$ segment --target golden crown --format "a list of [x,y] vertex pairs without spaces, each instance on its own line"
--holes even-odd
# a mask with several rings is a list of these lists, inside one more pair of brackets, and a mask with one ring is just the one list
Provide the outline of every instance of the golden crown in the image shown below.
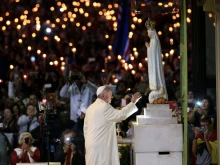
[[151,30],[155,29],[156,22],[153,20],[148,19],[145,23],[145,27],[146,26],[148,30]]

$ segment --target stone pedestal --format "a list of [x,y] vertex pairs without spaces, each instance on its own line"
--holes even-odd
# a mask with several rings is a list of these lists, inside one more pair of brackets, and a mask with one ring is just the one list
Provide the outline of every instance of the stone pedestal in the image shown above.
[[134,154],[134,164],[137,165],[182,165],[183,138],[182,124],[177,124],[177,118],[172,116],[172,110],[170,109],[168,104],[148,104],[143,116],[141,115],[137,116],[136,123],[133,123],[133,137],[132,142]]

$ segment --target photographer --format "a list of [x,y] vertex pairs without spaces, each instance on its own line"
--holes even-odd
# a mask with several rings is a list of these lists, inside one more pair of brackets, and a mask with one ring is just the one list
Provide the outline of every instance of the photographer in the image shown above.
[[56,147],[55,154],[55,161],[60,162],[61,162],[62,165],[83,165],[85,164],[85,160],[84,155],[79,154],[79,153],[76,146],[77,141],[75,138],[75,133],[72,131],[68,129],[67,129],[63,132],[61,140],[61,144]]
[[200,127],[195,127],[194,134],[195,132],[195,139],[193,140],[192,149],[193,154],[196,156],[196,165],[217,165],[217,156],[218,152],[217,143],[217,131],[213,129],[212,125],[212,121],[210,117],[208,116],[202,116],[200,120]]
[[20,116],[17,123],[19,127],[19,133],[26,132],[30,132],[36,128],[40,125],[38,122],[38,120],[36,116],[37,112],[33,104],[28,104],[26,110],[26,115],[24,115]]
[[33,146],[32,145],[33,139],[30,133],[26,132],[24,132],[20,134],[19,141],[19,146],[13,150],[11,157],[11,161],[12,165],[16,165],[18,163],[28,163],[39,162],[40,160],[40,153],[39,149]]
[[87,81],[85,77],[81,72],[77,71],[73,72],[73,74],[70,70],[69,77],[69,82],[63,86],[60,92],[60,96],[65,98],[69,98],[70,96],[70,106],[71,110],[70,112],[71,120],[77,122],[77,118],[80,116],[82,112],[85,113],[85,111],[90,104],[91,104],[93,100],[93,96],[94,96],[97,89],[97,86],[89,81]]

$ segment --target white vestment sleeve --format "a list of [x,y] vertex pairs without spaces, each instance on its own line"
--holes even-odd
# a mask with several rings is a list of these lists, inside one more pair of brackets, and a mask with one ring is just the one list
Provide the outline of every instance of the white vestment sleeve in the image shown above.
[[[87,128],[87,121],[85,118],[84,123],[84,129],[83,127],[84,134],[85,139],[86,138],[88,126]],[[84,117],[86,118],[86,116]]]
[[114,109],[111,105],[107,104],[106,104],[107,106],[104,111],[104,117],[109,121],[113,122],[117,122],[123,120],[124,120],[134,113],[138,110],[135,104],[131,102],[132,103],[130,103],[126,106],[120,110]]

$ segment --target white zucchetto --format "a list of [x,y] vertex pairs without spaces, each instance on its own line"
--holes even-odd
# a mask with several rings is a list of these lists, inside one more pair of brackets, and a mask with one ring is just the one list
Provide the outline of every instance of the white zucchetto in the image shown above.
[[107,86],[101,86],[97,89],[96,94],[97,96],[102,93]]

